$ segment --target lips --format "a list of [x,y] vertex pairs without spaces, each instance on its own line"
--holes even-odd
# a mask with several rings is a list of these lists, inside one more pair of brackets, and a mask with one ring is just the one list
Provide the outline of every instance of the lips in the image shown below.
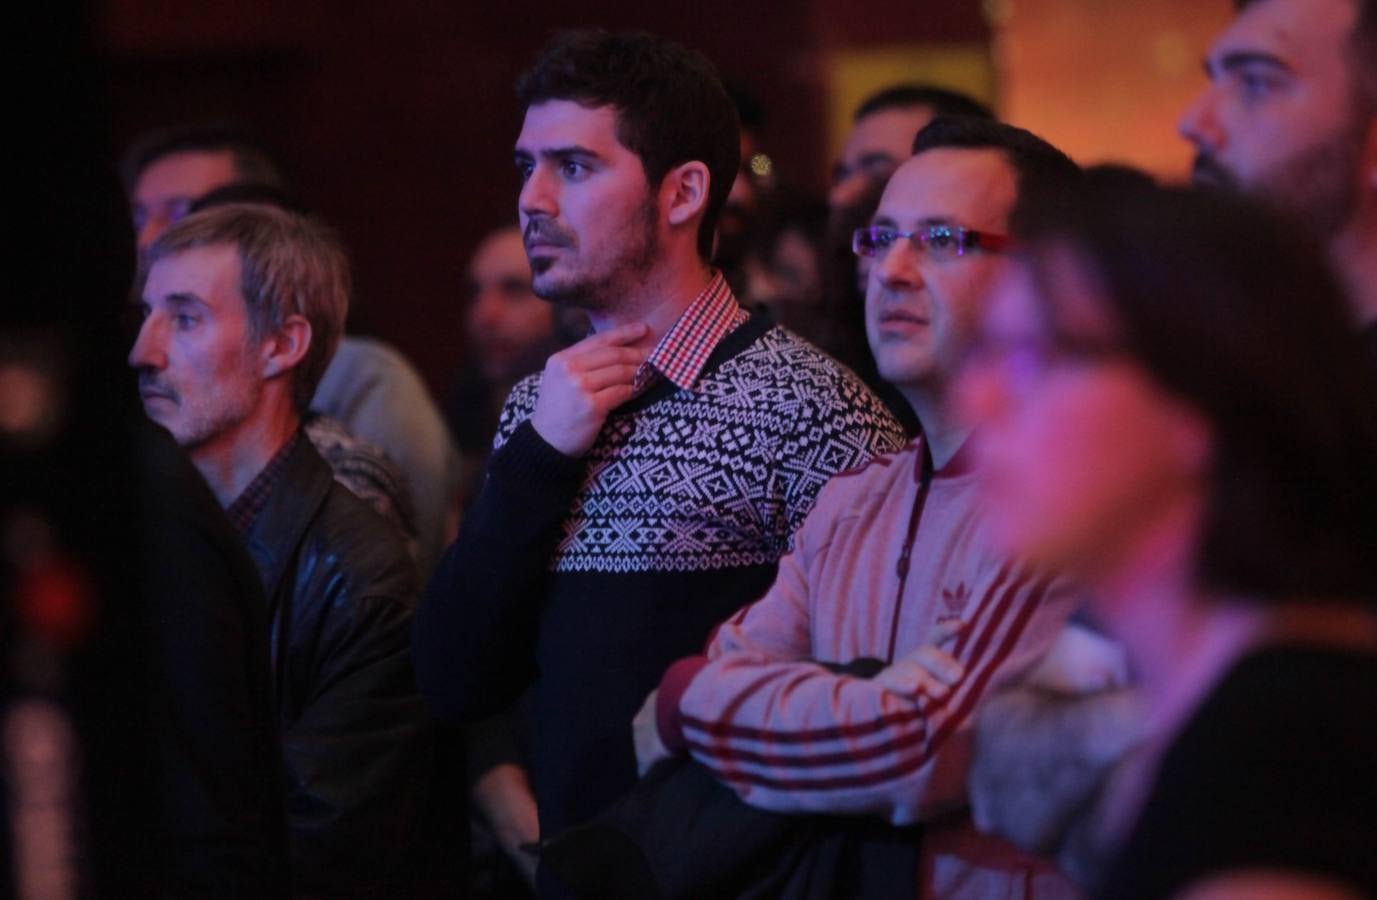
[[916,313],[901,309],[890,309],[881,313],[878,321],[881,326],[893,324],[924,326],[930,324],[926,318]]
[[140,385],[139,391],[141,399],[145,403],[157,400],[162,400],[171,403],[176,403],[176,393],[169,389],[154,385]]

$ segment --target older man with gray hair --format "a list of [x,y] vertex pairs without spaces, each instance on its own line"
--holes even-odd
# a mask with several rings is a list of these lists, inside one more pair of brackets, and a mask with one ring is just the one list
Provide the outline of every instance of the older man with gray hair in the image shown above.
[[305,217],[259,205],[227,205],[189,216],[164,231],[147,249],[140,290],[143,321],[131,354],[145,411],[185,449],[244,538],[264,583],[270,607],[272,651],[286,770],[293,894],[341,896],[398,896],[413,876],[434,754],[432,728],[416,693],[409,652],[409,628],[418,591],[414,566],[394,528],[333,480],[330,469],[300,432],[301,418],[339,340],[348,304],[349,278],[345,257],[331,233]]

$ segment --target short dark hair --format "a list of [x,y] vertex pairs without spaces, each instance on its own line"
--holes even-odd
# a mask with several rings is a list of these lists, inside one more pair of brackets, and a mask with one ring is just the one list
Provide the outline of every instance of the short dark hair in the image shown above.
[[526,107],[553,100],[572,101],[589,108],[612,107],[617,115],[617,139],[640,158],[648,183],[656,188],[671,169],[688,161],[702,161],[710,172],[709,195],[697,238],[697,251],[704,260],[711,259],[716,227],[740,164],[740,142],[737,112],[712,63],[701,54],[678,43],[646,33],[613,33],[599,29],[578,29],[557,35],[516,83],[516,96]]
[[203,152],[227,152],[231,154],[238,174],[242,180],[285,190],[289,183],[282,164],[260,139],[246,126],[236,122],[219,121],[178,125],[148,132],[133,141],[121,160],[120,170],[126,191],[131,193],[139,178],[148,167],[159,160],[180,153]]
[[883,89],[871,95],[857,108],[852,121],[858,121],[875,113],[890,109],[907,109],[922,107],[931,109],[935,116],[951,115],[990,120],[994,120],[994,114],[988,106],[965,94],[945,88],[923,84],[900,84]]
[[[1377,0],[1355,0],[1358,15],[1354,28],[1350,35],[1349,51],[1353,69],[1355,88],[1360,111],[1367,115],[1377,115]],[[1263,0],[1235,0],[1235,10],[1241,12]]]
[[1081,168],[1066,154],[1032,132],[1001,122],[957,116],[939,116],[917,133],[912,148],[915,156],[928,151],[947,148],[990,149],[1002,151],[1017,175],[1018,200],[1011,215],[1011,228],[1021,219],[1028,202],[1050,203],[1060,196],[1073,193],[1082,176]]
[[195,213],[210,208],[232,204],[258,204],[272,207],[303,216],[309,212],[302,203],[286,189],[256,182],[244,181],[222,186],[193,201],[190,206],[189,213]]
[[[1090,177],[1072,201],[1031,210],[1017,236],[1038,278],[1056,248],[1065,248],[1085,266],[1117,327],[1116,342],[1166,390],[1200,413],[1212,427],[1215,451],[1197,565],[1200,585],[1208,591],[1262,600],[1322,597],[1370,602],[1377,596],[1377,465],[1377,383],[1341,288],[1318,245],[1288,220],[1243,197],[1187,188],[1168,188]],[[1047,327],[1059,330],[1055,297],[1045,288]]]

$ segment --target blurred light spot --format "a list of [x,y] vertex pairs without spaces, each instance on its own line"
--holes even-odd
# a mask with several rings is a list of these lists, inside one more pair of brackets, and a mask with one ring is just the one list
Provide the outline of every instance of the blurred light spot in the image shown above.
[[1185,35],[1177,31],[1165,31],[1157,35],[1152,46],[1152,53],[1155,65],[1162,74],[1170,76],[1179,76],[1185,72],[1194,70],[1195,58],[1189,41]]
[[0,366],[0,435],[15,442],[30,445],[44,444],[55,432],[60,418],[58,392],[49,374],[29,364],[11,362]]
[[756,177],[767,177],[773,173],[774,166],[773,162],[769,156],[763,153],[756,153],[750,158],[749,165],[750,170]]

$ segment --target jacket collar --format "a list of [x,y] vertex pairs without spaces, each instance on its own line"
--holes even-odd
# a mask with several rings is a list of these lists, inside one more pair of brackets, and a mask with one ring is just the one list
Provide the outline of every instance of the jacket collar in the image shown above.
[[303,433],[287,458],[282,475],[246,537],[247,547],[260,572],[271,609],[275,607],[279,589],[289,563],[297,558],[299,546],[307,530],[322,506],[334,482],[331,470]]

